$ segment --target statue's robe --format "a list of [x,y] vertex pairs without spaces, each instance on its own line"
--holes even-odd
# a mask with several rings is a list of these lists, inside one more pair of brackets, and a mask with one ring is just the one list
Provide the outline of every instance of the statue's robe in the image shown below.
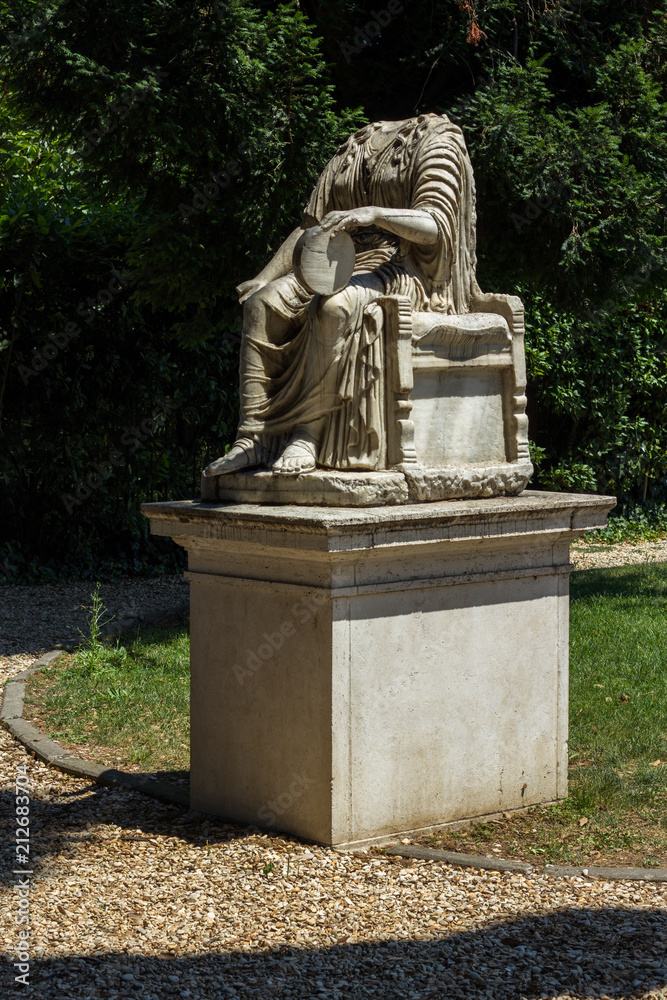
[[327,298],[311,295],[291,272],[257,292],[265,306],[289,322],[288,335],[275,342],[251,329],[245,331],[241,354],[241,420],[238,437],[249,436],[261,442],[267,463],[279,454],[295,427],[326,417],[317,464],[337,469],[375,469],[382,455],[381,342],[382,313],[375,300],[388,293],[409,296],[414,310],[465,314],[478,290],[475,277],[475,200],[473,175],[462,132],[444,116],[426,115],[404,121],[371,124],[350,137],[327,165],[313,191],[304,216],[304,227],[317,224],[331,211],[348,211],[364,206],[427,211],[437,223],[438,239],[434,245],[421,245],[401,239],[375,226],[351,230],[357,258],[353,277],[344,290]]

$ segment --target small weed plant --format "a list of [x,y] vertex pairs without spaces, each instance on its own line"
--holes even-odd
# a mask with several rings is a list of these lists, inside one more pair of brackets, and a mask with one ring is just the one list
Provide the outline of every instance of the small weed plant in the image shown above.
[[83,640],[76,654],[76,663],[90,674],[114,666],[121,666],[127,660],[127,650],[116,641],[114,646],[102,642],[103,627],[113,620],[113,616],[106,617],[108,612],[102,601],[100,594],[100,583],[97,582],[91,596],[92,605],[88,617],[88,634],[78,630]]

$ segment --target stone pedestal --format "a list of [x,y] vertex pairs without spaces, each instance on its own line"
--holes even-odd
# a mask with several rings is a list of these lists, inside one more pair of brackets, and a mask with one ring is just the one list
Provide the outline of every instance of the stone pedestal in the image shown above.
[[191,807],[236,821],[267,826],[330,845],[349,846],[564,797],[567,793],[568,629],[569,543],[587,528],[603,526],[614,498],[526,492],[517,497],[358,509],[218,504],[185,501],[143,505],[154,534],[170,536],[188,550],[191,598]]

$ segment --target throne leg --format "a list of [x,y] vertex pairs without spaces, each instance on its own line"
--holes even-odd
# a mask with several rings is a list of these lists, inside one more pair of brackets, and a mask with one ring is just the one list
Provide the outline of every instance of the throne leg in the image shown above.
[[410,299],[405,296],[386,296],[379,300],[385,316],[386,400],[387,446],[387,464],[389,468],[418,467],[414,438],[414,423],[411,418],[412,406],[410,395],[413,388],[412,351],[412,307]]

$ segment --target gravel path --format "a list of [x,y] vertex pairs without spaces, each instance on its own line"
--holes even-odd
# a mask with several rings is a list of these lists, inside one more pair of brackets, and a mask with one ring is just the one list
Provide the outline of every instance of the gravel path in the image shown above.
[[[5,951],[13,961],[18,948],[18,907],[11,817],[15,776],[25,764],[31,792],[30,989],[18,988],[25,995],[53,1000],[180,997],[255,1000],[262,998],[372,998],[399,1000],[472,998],[667,997],[667,912],[664,885],[494,873],[452,868],[439,863],[380,858],[371,852],[347,855],[242,828],[208,822],[183,823],[183,813],[127,790],[98,787],[64,777],[28,757],[3,731],[0,737],[6,851],[2,854],[4,894],[0,927]],[[5,965],[2,995],[11,994],[12,968]]]
[[[33,659],[58,644],[80,639],[79,630],[87,634],[88,612],[92,605],[91,596],[94,584],[78,581],[36,586],[0,587],[0,668],[3,657],[29,654]],[[145,616],[181,605],[189,600],[189,586],[182,574],[151,578],[135,578],[100,584],[100,596],[108,612],[116,621],[140,620]]]
[[581,541],[571,546],[571,560],[577,570],[601,568],[631,564],[637,565],[649,562],[667,562],[667,537],[663,538],[656,542],[624,542],[611,545],[600,545],[595,543],[595,537],[593,532],[590,541]]
[[[667,997],[667,889],[665,885],[461,870],[440,863],[381,858],[373,851],[349,855],[244,828],[204,821],[186,822],[182,811],[121,788],[104,788],[62,775],[30,757],[5,731],[0,731],[0,777],[3,836],[0,930],[6,962],[0,973],[0,996],[19,994],[51,1000],[160,1000],[173,997],[219,1000],[301,1000],[372,997],[381,1000],[492,1000]],[[33,662],[39,653],[84,627],[90,584],[64,584],[47,587],[0,589],[0,681]],[[24,769],[30,792],[30,986],[14,983],[20,939],[18,880],[15,849],[15,779]],[[188,592],[181,577],[105,585],[102,600],[121,617],[135,617],[181,603]],[[644,561],[647,551],[635,545],[639,553],[614,551],[616,560]]]

